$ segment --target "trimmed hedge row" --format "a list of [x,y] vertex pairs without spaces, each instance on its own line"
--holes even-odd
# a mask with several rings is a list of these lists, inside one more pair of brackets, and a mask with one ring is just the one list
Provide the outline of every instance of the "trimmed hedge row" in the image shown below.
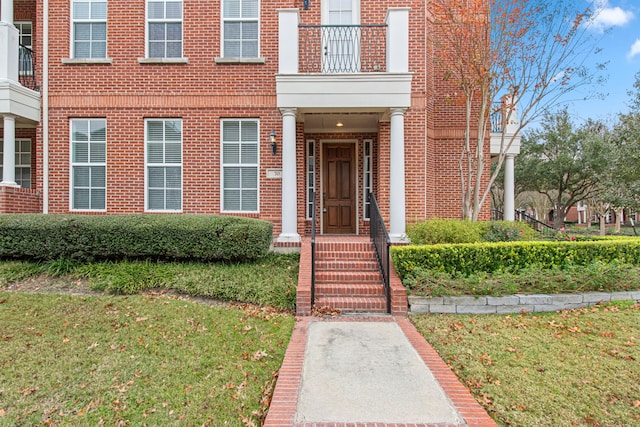
[[534,265],[544,268],[561,267],[569,265],[587,265],[596,261],[608,263],[614,260],[625,263],[640,264],[640,239],[585,241],[581,242],[547,241],[512,242],[457,244],[445,244],[425,246],[392,246],[391,256],[398,273],[403,280],[416,267],[446,273],[467,275],[483,272],[489,273],[498,271],[517,272],[523,268]]
[[268,252],[272,239],[272,223],[254,219],[225,216],[199,215],[112,215],[107,216],[19,214],[15,215],[0,215],[0,259],[26,259],[40,261],[63,259],[82,261],[134,259],[219,261],[242,261],[260,258]]
[[539,234],[524,222],[502,221],[472,221],[457,219],[443,219],[435,218],[407,226],[407,234],[412,243],[417,245],[430,244],[453,244],[487,242],[533,240],[539,238]]

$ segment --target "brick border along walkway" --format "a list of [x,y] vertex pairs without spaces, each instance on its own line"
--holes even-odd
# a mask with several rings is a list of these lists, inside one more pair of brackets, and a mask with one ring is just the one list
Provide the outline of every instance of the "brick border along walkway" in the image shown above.
[[[269,411],[263,427],[468,427],[497,427],[497,425],[463,385],[436,352],[406,317],[332,318],[303,317],[296,319],[296,324],[280,370]],[[407,424],[397,423],[393,424],[341,423],[295,423],[298,399],[302,378],[303,364],[309,326],[311,321],[351,321],[396,322],[452,402],[466,423],[459,425],[449,425]]]

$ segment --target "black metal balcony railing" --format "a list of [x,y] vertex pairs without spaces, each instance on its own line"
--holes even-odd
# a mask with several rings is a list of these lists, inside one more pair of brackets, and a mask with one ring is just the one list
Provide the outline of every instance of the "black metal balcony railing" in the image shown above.
[[503,112],[500,108],[499,110],[492,112],[490,117],[491,119],[491,132],[494,133],[501,133],[503,129]]
[[34,52],[29,48],[23,45],[19,45],[19,80],[22,85],[33,90],[39,90],[36,80],[35,73],[36,58]]
[[299,29],[300,50],[299,55],[299,73],[343,73],[386,72],[386,24],[354,25],[322,25],[300,24]]

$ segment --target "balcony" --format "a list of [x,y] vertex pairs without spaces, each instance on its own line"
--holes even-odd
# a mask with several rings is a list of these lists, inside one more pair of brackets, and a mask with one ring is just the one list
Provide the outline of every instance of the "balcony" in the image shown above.
[[300,24],[298,9],[279,9],[279,71],[276,77],[278,108],[300,108],[307,112],[321,112],[329,110],[383,112],[393,107],[408,108],[411,103],[411,84],[412,76],[409,70],[409,45],[408,22],[409,10],[405,8],[389,8],[385,23],[354,25],[324,25]]
[[13,25],[0,21],[0,116],[14,116],[18,127],[26,127],[35,126],[40,119],[40,94],[37,90],[34,71],[35,67],[33,52],[29,49],[19,46],[18,39],[18,31]]
[[519,122],[516,105],[514,105],[505,98],[501,102],[495,103],[493,110],[490,117],[491,132],[490,147],[491,155],[498,155],[502,152],[505,154],[512,154],[517,155],[520,151],[521,136],[517,134],[519,126]]

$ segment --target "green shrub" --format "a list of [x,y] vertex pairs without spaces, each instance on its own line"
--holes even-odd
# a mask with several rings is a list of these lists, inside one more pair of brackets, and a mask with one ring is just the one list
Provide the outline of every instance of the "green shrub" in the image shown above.
[[502,221],[492,221],[485,224],[485,229],[481,239],[486,242],[526,241],[529,240],[535,240],[539,238],[539,233],[537,232],[524,222]]
[[484,230],[484,224],[480,222],[473,222],[465,220],[451,219],[432,219],[407,226],[407,235],[413,244],[420,245],[450,243],[472,243],[481,241]]
[[128,215],[106,216],[71,215],[0,215],[0,259],[24,259],[47,261],[63,259],[79,261],[135,259],[220,261],[240,261],[260,258],[268,252],[272,239],[272,224],[265,221],[237,217],[202,215]]
[[461,244],[456,245],[446,244],[441,245],[393,247],[391,253],[395,267],[402,280],[416,268],[466,276],[482,272],[494,272],[499,271],[516,272],[531,265],[541,268],[561,268],[571,265],[587,265],[597,261],[605,263],[614,261],[636,265],[640,264],[640,239],[626,240],[617,239],[579,242],[554,242],[544,241]]

